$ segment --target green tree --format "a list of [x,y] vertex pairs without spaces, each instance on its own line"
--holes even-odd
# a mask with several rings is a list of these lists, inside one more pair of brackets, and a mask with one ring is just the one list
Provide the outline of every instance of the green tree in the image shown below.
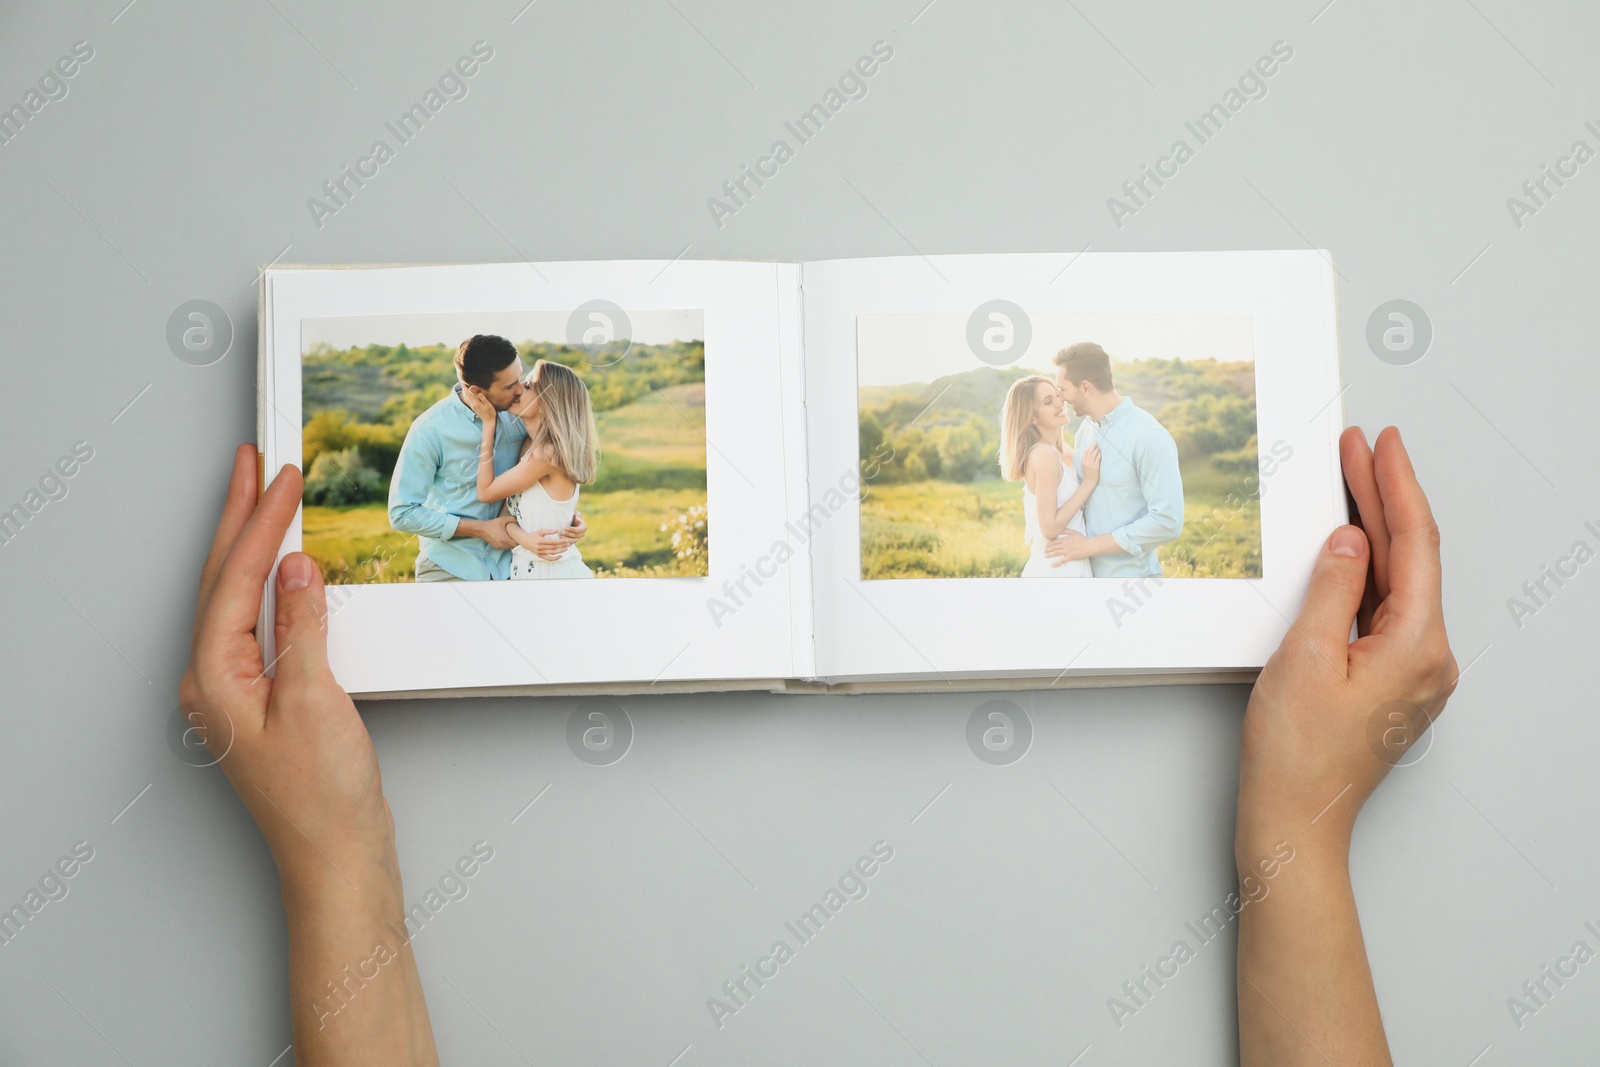
[[383,500],[384,479],[363,461],[358,450],[352,448],[336,452],[324,452],[316,457],[304,482],[304,500],[306,504],[316,506],[345,506]]
[[875,415],[867,413],[858,420],[858,436],[859,458],[864,461],[868,461],[878,454],[878,451],[884,440],[884,432],[881,423]]
[[987,466],[983,436],[980,430],[969,422],[946,430],[938,447],[941,477],[948,481],[961,482],[972,482]]
[[1256,431],[1256,411],[1254,399],[1236,394],[1208,395],[1193,397],[1165,406],[1159,419],[1173,436],[1183,459],[1196,459],[1244,447]]
[[323,453],[336,452],[352,447],[355,443],[354,424],[349,412],[343,409],[329,409],[316,412],[306,421],[303,431],[303,448],[306,458],[310,460]]
[[885,464],[882,480],[887,482],[918,481],[926,479],[928,475],[926,459],[922,455],[927,436],[921,427],[907,426],[892,436],[891,443],[895,460]]
[[401,422],[369,423],[357,421],[345,409],[332,409],[315,412],[307,421],[302,431],[303,463],[312,465],[319,457],[358,448],[365,464],[386,478],[392,470],[411,420],[408,416]]

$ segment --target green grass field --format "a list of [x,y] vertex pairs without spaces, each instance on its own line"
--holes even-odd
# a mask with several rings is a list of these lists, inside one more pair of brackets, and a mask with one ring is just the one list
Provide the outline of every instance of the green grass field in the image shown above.
[[302,550],[319,563],[326,583],[332,585],[368,584],[413,581],[418,544],[416,537],[395,531],[389,526],[386,505],[366,504],[345,508],[305,506],[302,513]]
[[[597,413],[602,457],[597,482],[581,489],[579,508],[590,530],[578,549],[597,577],[690,576],[708,574],[706,559],[682,560],[675,557],[670,532],[661,528],[693,507],[707,504],[704,423],[704,387],[701,382],[672,386],[615,409]],[[418,539],[391,529],[385,504],[373,503],[341,508],[307,506],[303,513],[303,550],[319,562],[327,584],[360,584],[413,581]]]
[[[682,567],[675,562],[668,534],[659,528],[670,516],[680,514],[695,505],[705,506],[705,490],[685,489],[628,490],[580,495],[580,509],[591,531],[578,548],[597,577],[704,575],[706,566]],[[303,514],[303,550],[320,563],[327,584],[364,584],[413,581],[418,539],[391,529],[385,504],[369,504],[345,508],[305,507]]]
[[[867,487],[863,498],[861,537],[863,579],[930,577],[1018,577],[1027,559],[1020,485],[999,480],[959,484],[934,480]],[[1181,577],[1261,577],[1259,501],[1231,495],[1233,479],[1207,468],[1185,473],[1185,528],[1181,537],[1161,550],[1164,575]]]
[[932,480],[867,487],[861,508],[862,576],[867,579],[913,577],[1003,577],[1019,575],[1029,553],[1023,541],[1023,515],[1019,487],[1000,480],[961,484]]
[[700,501],[703,505],[706,482],[705,390],[703,382],[670,386],[621,407],[597,413],[602,459],[597,481],[583,490],[583,497],[622,490],[671,489],[700,489]]

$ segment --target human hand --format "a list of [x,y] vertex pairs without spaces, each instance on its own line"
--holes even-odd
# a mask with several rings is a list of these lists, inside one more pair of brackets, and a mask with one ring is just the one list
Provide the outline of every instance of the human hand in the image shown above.
[[492,403],[487,396],[478,386],[464,385],[461,391],[462,398],[473,412],[487,424],[493,424],[497,418],[497,413]]
[[[1252,862],[1271,841],[1323,839],[1330,854],[1347,861],[1350,834],[1358,811],[1396,761],[1439,714],[1459,679],[1443,621],[1438,530],[1397,429],[1384,429],[1372,450],[1359,429],[1346,429],[1339,442],[1345,478],[1358,509],[1360,525],[1337,528],[1319,553],[1304,608],[1255,684],[1242,726],[1237,846],[1241,864]],[[1352,622],[1358,623],[1358,640],[1348,640]]]
[[554,561],[561,558],[572,542],[564,533],[563,528],[540,528],[524,538],[522,543],[539,558],[548,561]]
[[515,546],[517,542],[512,531],[519,525],[514,517],[503,515],[487,522],[484,540],[494,548],[508,550]]
[[1052,566],[1059,566],[1067,562],[1090,558],[1090,539],[1074,529],[1067,529],[1059,536],[1049,541],[1046,545],[1044,551],[1045,556],[1052,561]]
[[504,515],[494,519],[484,520],[458,519],[455,537],[474,537],[484,541],[493,548],[501,550],[508,550],[516,544],[509,531],[509,526],[515,523],[514,519]]
[[1082,483],[1087,484],[1093,484],[1098,482],[1100,476],[1101,462],[1102,457],[1100,447],[1096,444],[1092,444],[1084,451],[1081,462],[1083,472]]
[[[309,1067],[366,1062],[437,1067],[437,1056],[416,961],[404,932],[404,897],[390,813],[370,737],[355,707],[331,674],[326,657],[326,598],[319,569],[304,553],[290,553],[277,569],[275,676],[267,679],[260,646],[254,634],[264,588],[283,537],[301,500],[300,471],[286,465],[258,501],[256,449],[247,445],[237,449],[227,498],[201,578],[191,660],[179,687],[180,708],[197,727],[264,835],[279,869],[289,945],[289,988],[296,1063]],[[341,967],[347,976],[353,963],[357,971],[383,966],[392,977],[362,983],[359,1000],[329,996]]]
[[179,685],[179,704],[189,721],[198,725],[228,779],[259,826],[277,862],[286,898],[349,886],[361,893],[399,886],[392,817],[383,796],[376,754],[358,711],[331,674],[326,655],[326,598],[318,566],[301,552],[286,556],[277,573],[275,678],[266,677],[261,648],[254,634],[264,589],[283,536],[299,505],[302,486],[299,470],[286,465],[258,501],[256,449],[249,445],[238,448],[226,501],[201,578],[190,663]]

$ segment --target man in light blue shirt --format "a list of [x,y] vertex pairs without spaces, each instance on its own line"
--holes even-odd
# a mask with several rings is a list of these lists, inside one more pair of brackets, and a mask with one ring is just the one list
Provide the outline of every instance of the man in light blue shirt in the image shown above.
[[1161,577],[1160,547],[1181,535],[1184,518],[1183,490],[1175,439],[1155,418],[1116,391],[1107,354],[1097,343],[1079,342],[1063,349],[1054,356],[1059,390],[1077,414],[1086,417],[1076,436],[1073,471],[1082,480],[1082,457],[1088,444],[1098,444],[1101,454],[1100,481],[1082,508],[1088,537],[1070,531],[1046,545],[1046,556],[1059,562],[1089,558],[1094,577]]
[[[461,343],[454,358],[459,381],[452,391],[416,418],[408,430],[391,481],[388,508],[392,528],[419,537],[416,581],[508,579],[512,541],[505,527],[516,519],[501,514],[501,502],[479,502],[475,480],[484,426],[460,394],[469,389],[489,399],[497,414],[493,467],[496,477],[516,464],[527,430],[519,416],[525,394],[520,357],[513,343],[495,335],[476,335]],[[540,543],[539,556],[553,559],[588,531],[580,516],[574,516],[574,524],[559,532],[560,538]]]

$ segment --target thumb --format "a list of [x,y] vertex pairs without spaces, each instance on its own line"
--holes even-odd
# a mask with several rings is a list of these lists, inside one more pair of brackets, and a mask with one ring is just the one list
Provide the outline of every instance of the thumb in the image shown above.
[[1343,674],[1346,670],[1351,629],[1360,606],[1366,585],[1369,554],[1368,542],[1362,530],[1352,524],[1337,528],[1323,546],[1315,565],[1306,599],[1293,630],[1311,645],[1313,653],[1333,665]]
[[278,568],[275,629],[277,678],[300,680],[324,677],[327,671],[326,595],[319,568],[307,555],[295,551],[284,557]]

